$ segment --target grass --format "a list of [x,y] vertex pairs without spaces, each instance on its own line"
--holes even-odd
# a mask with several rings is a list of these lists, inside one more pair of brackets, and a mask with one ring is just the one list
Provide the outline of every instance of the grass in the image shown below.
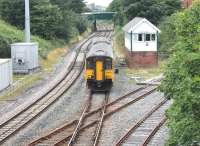
[[81,35],[80,35],[76,37],[72,38],[68,44],[61,48],[58,48],[54,49],[48,53],[47,57],[45,58],[47,59],[42,59],[41,61],[41,65],[43,69],[44,70],[48,72],[51,72],[53,68],[54,65],[59,62],[60,57],[64,56],[73,45],[82,40],[87,36],[90,34],[90,30],[87,31]]
[[125,69],[125,70],[127,74],[130,78],[133,77],[140,77],[144,79],[149,79],[159,75],[163,73],[165,65],[167,64],[168,60],[160,60],[158,66],[156,66],[149,68],[133,68],[129,69],[131,68]]
[[114,35],[115,36],[114,39],[114,52],[116,56],[120,58],[124,58],[125,57],[124,52],[124,34],[122,30],[122,28],[117,26],[115,30]]
[[46,58],[47,59],[42,59],[40,62],[41,65],[44,71],[51,72],[53,69],[53,65],[57,63],[59,61],[60,57],[67,53],[68,51],[68,49],[66,48],[56,48],[58,49],[53,49],[55,50],[50,51]]
[[[18,42],[23,42],[24,40],[24,33],[23,31],[16,28],[17,27],[12,26],[9,24],[1,20],[0,21],[0,43],[1,41],[0,47],[1,49],[5,49],[9,50],[10,48],[10,44]],[[50,51],[55,48],[56,48],[65,44],[64,40],[58,40],[60,39],[54,40],[45,40],[37,36],[31,36],[32,43],[33,42],[38,42],[39,44],[39,53],[41,57],[45,58],[49,51]]]
[[29,88],[31,88],[32,85],[40,80],[42,80],[43,79],[41,75],[41,73],[35,73],[37,74],[25,75],[26,76],[22,75],[14,75],[13,77],[13,81],[16,82],[18,81],[19,82],[18,85],[13,88],[14,87],[9,87],[4,93],[1,97],[0,95],[0,101],[5,101],[10,99],[11,97],[16,96],[16,97],[20,95],[23,91]]

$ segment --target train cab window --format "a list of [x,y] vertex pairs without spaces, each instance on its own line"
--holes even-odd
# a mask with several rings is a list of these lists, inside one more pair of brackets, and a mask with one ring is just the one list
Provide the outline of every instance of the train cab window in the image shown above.
[[87,69],[93,69],[93,64],[92,60],[87,60],[87,64],[86,65]]
[[110,59],[106,59],[105,68],[106,69],[110,70],[111,68],[112,70],[112,60]]

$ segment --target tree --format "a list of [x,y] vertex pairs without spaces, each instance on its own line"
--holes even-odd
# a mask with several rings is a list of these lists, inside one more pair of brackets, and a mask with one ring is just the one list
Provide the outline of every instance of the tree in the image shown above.
[[63,10],[68,10],[72,11],[76,13],[82,13],[86,6],[83,0],[50,0],[51,2],[52,3],[57,5]]
[[124,12],[123,13],[123,8],[122,1],[120,0],[116,0],[112,1],[112,2],[108,8],[108,11],[113,11],[118,13],[114,15],[114,22],[119,25],[123,25],[127,20],[125,19],[127,19]]
[[[135,17],[137,16],[140,17],[144,17],[151,21],[153,23],[157,25],[163,17],[168,16],[172,14],[181,8],[181,4],[180,0],[120,0],[115,0],[111,3],[110,8],[110,10],[117,10],[118,14],[119,13],[118,17],[125,16],[129,21]],[[121,9],[117,9],[118,6]]]
[[[30,0],[30,4],[31,24],[31,32],[32,34],[41,36],[46,39],[50,39],[59,38],[67,40],[71,39],[70,38],[70,36],[74,36],[71,34],[77,34],[76,32],[80,33],[84,32],[87,28],[87,24],[85,19],[81,18],[80,14],[75,14],[77,13],[81,13],[83,10],[85,5],[83,1],[84,0]],[[1,0],[0,3],[0,14],[2,19],[17,27],[21,29],[24,29],[24,0]],[[72,31],[73,29],[74,33],[70,31]],[[82,26],[80,25],[82,22]]]
[[[35,1],[33,5],[32,6],[31,16],[33,16],[31,19],[31,32],[34,34],[44,37],[42,38],[51,39],[55,38],[57,33],[60,30],[56,27],[61,23],[63,19],[62,18],[62,14],[59,9],[57,5],[53,5],[47,0],[43,0],[42,2],[40,1]],[[58,36],[57,37],[61,37],[59,36]]]
[[[163,91],[168,98],[172,98],[174,102],[172,106],[167,113],[169,121],[170,133],[170,138],[167,145],[173,146],[176,145],[181,145],[186,146],[190,145],[192,146],[199,145],[200,141],[200,32],[200,23],[199,19],[200,13],[200,2],[196,1],[190,9],[178,13],[172,16],[176,21],[171,29],[170,32],[175,32],[176,36],[176,40],[174,49],[173,54],[167,67],[164,74],[165,78],[161,86],[161,91]],[[172,23],[169,18],[170,23]]]
[[0,3],[0,15],[2,19],[8,22],[12,25],[18,26],[18,27],[22,29],[24,26],[24,10],[25,12],[24,6],[24,2],[23,0],[19,0],[13,1],[14,0],[9,1],[5,0],[1,0]]
[[175,49],[178,37],[178,35],[176,31],[176,26],[179,22],[178,18],[179,18],[178,14],[176,12],[175,14],[171,15],[173,16],[167,17],[160,23],[159,27],[162,32],[160,35],[160,40],[159,38],[160,44],[159,51],[164,52],[168,54],[173,54],[173,52],[177,49]]

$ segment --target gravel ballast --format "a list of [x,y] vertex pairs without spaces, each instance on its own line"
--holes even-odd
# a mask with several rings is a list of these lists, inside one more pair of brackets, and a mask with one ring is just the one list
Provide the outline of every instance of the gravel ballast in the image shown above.
[[[87,89],[86,84],[83,72],[80,77],[72,87],[49,108],[44,113],[39,116],[24,128],[18,132],[2,145],[9,146],[24,146],[43,135],[77,118],[79,118],[84,108],[85,104],[87,100]],[[161,93],[156,91],[150,95],[131,105],[125,108],[114,114],[105,120],[101,134],[99,146],[110,146],[114,145],[121,136],[125,134],[128,129],[147,112],[156,105],[156,103],[162,99],[164,95]],[[55,66],[55,71],[43,81],[39,81],[34,87],[19,97],[14,97],[12,101],[6,102],[0,102],[0,113],[4,114],[10,111],[14,108],[25,102],[29,98],[31,93],[37,92],[41,87],[55,77],[56,74],[62,70],[63,65],[67,59],[62,58],[59,64]],[[120,69],[119,74],[115,74],[115,80],[114,85],[110,93],[109,102],[113,101],[121,96],[139,88],[140,86],[136,85],[126,74],[125,69]],[[168,132],[166,125],[159,130],[156,138],[151,141],[150,145],[154,145],[159,144],[159,146],[164,145],[167,138]],[[92,110],[102,105],[105,96],[99,93],[93,95],[91,110]],[[80,141],[84,140],[83,144],[80,143],[76,145],[83,146],[91,145],[89,136],[85,135],[81,135]],[[87,130],[90,131],[95,131],[94,127]],[[70,57],[70,53],[66,56],[66,57]],[[88,137],[88,139],[84,139],[84,137]]]

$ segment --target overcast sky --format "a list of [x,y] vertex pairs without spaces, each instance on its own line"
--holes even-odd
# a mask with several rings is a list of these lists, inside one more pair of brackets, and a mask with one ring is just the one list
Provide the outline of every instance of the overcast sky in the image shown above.
[[91,3],[95,3],[97,5],[106,6],[106,7],[113,1],[111,0],[85,0],[85,2]]

